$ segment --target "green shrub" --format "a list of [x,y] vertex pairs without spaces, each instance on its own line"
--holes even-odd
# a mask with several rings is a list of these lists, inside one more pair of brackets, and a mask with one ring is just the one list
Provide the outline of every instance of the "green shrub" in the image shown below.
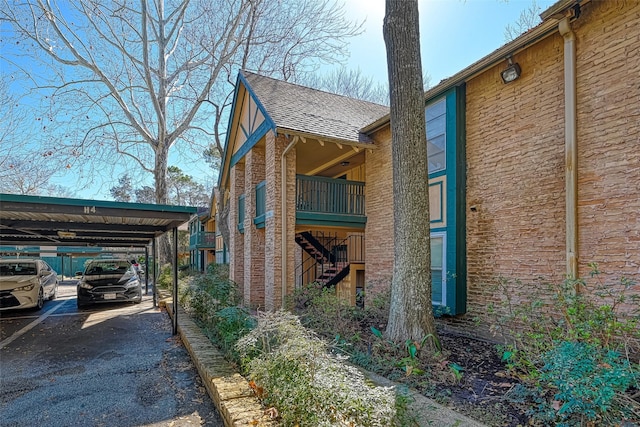
[[[640,389],[640,365],[636,362],[640,354],[640,318],[638,308],[639,295],[633,292],[634,283],[622,278],[618,283],[604,283],[600,278],[600,272],[595,264],[591,264],[592,271],[589,280],[566,280],[559,284],[541,284],[537,286],[524,286],[518,281],[499,280],[498,290],[503,299],[498,305],[490,306],[489,311],[494,317],[495,331],[509,340],[497,348],[512,373],[523,379],[524,386],[538,393],[538,398],[528,400],[536,404],[536,409],[531,412],[534,418],[567,426],[582,425],[586,422],[595,422],[599,425],[612,425],[633,413],[637,419],[640,413],[640,401],[629,396],[630,390]],[[514,290],[521,289],[529,295],[515,295]]]
[[543,387],[553,391],[553,400],[543,402],[533,416],[545,422],[553,422],[557,425],[580,426],[588,422],[596,422],[600,425],[617,425],[623,420],[633,416],[633,405],[621,397],[632,385],[637,385],[640,378],[640,372],[618,353],[588,343],[563,341],[541,356],[544,363],[540,380]]
[[240,296],[235,283],[228,279],[228,272],[227,268],[209,265],[205,274],[199,273],[180,280],[179,285],[179,301],[186,311],[194,318],[210,339],[216,343],[225,353],[229,360],[239,364],[239,356],[235,348],[236,341],[254,327],[255,323],[248,310],[238,305],[240,301]]
[[173,280],[172,266],[169,264],[165,264],[160,268],[158,276],[156,279],[156,286],[166,289],[172,288]]
[[329,353],[326,344],[311,331],[303,327],[298,316],[282,311],[274,313],[260,313],[256,328],[238,341],[237,346],[243,357],[243,362],[256,386],[261,391],[260,396],[265,405],[274,407],[278,410],[283,426],[327,426],[340,425],[363,426],[392,426],[396,420],[395,394],[392,388],[370,386],[360,371],[344,363],[343,359]]

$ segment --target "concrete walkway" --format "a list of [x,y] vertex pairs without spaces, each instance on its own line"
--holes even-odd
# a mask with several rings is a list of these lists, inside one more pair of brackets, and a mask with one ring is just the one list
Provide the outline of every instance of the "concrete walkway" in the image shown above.
[[[221,353],[202,332],[179,305],[178,312],[179,323],[178,332],[185,346],[191,355],[210,396],[222,416],[227,427],[253,426],[276,427],[278,424],[268,418],[264,413],[259,401],[255,396],[246,379],[234,370]],[[452,410],[416,392],[407,391],[410,403],[409,407],[420,427],[485,427],[484,425]],[[159,303],[161,307],[166,307],[169,315],[173,317],[170,292],[160,290]],[[397,384],[385,378],[369,372],[362,371],[376,385],[393,386]]]

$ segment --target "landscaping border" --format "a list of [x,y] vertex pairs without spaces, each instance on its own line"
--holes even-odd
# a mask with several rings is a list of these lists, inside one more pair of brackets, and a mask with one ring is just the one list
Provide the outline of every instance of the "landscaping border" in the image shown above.
[[[268,427],[277,427],[278,423],[272,420],[265,414],[259,401],[245,378],[238,373],[209,339],[178,303],[179,322],[178,332],[195,365],[211,399],[219,411],[227,427],[243,427],[247,426]],[[375,384],[381,386],[398,386],[400,391],[408,395],[409,409],[416,418],[419,427],[486,427],[486,426],[432,400],[415,391],[409,390],[383,377],[361,369],[364,375]],[[169,316],[173,317],[171,292],[159,289],[158,294],[159,307],[167,309]]]

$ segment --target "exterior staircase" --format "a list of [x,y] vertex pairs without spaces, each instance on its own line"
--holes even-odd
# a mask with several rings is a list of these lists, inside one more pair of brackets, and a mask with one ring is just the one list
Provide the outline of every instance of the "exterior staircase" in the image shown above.
[[[311,281],[317,282],[326,287],[334,286],[342,280],[349,274],[350,268],[350,264],[346,258],[336,254],[337,253],[329,249],[314,236],[309,232],[301,232],[296,234],[295,240],[299,246],[315,260],[314,265],[309,269],[313,269],[311,277],[315,277]],[[335,238],[331,242],[336,243]]]

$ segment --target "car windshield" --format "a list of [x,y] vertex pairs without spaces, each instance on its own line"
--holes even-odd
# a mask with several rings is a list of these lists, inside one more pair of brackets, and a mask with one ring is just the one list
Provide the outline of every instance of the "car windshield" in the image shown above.
[[99,262],[93,262],[88,265],[86,269],[85,275],[94,275],[117,274],[125,274],[129,270],[130,264],[126,261],[101,261]]
[[0,265],[0,276],[29,275],[35,275],[37,271],[35,263],[13,263],[9,264],[4,264]]

